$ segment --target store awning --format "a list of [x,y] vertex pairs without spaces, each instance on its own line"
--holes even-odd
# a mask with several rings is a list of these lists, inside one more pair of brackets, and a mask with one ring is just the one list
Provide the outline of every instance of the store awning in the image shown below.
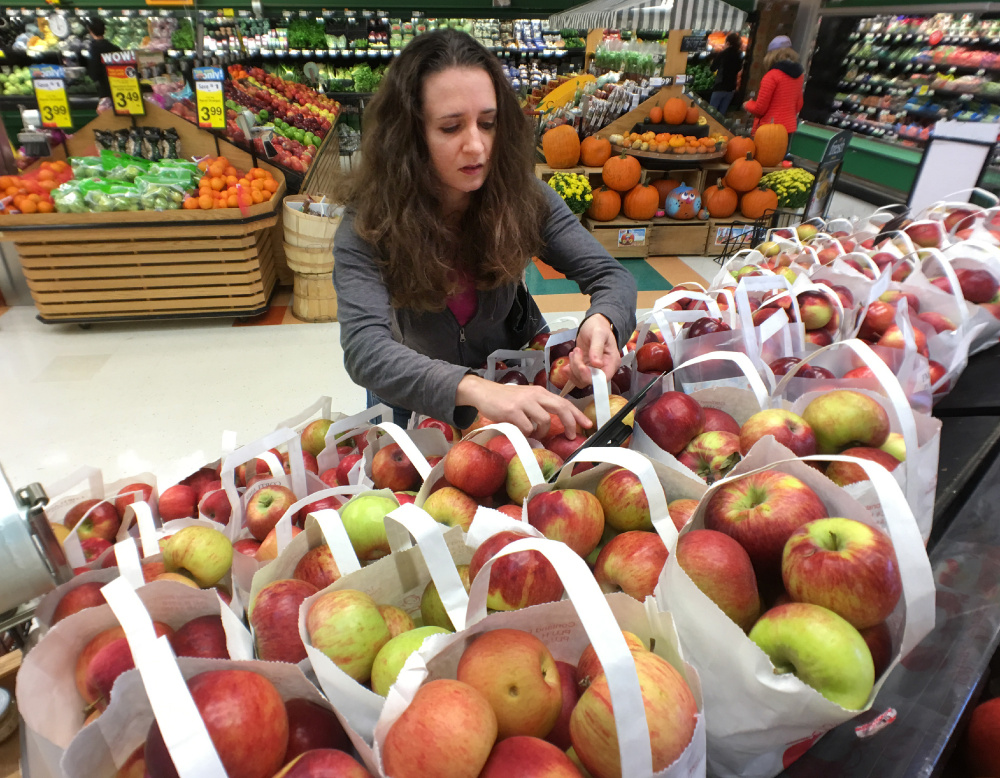
[[747,17],[745,12],[721,0],[620,0],[592,0],[549,17],[550,29],[581,28],[648,29],[652,30],[691,29],[714,31],[739,31]]

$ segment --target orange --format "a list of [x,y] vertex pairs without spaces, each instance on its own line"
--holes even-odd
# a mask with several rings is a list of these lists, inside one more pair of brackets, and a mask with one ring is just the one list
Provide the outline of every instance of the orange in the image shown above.
[[198,198],[193,197],[189,197],[184,200],[183,205],[183,209],[195,209],[199,208],[199,202]]
[[212,197],[208,195],[202,195],[198,198],[199,206],[200,208],[205,210],[212,209],[214,204],[214,201]]
[[22,200],[22,201],[19,207],[19,210],[26,214],[32,214],[37,212],[37,206],[35,202],[26,198]]
[[269,176],[268,172],[262,169],[256,168],[253,171],[253,175],[255,179],[263,179]]
[[233,208],[238,206],[238,196],[235,194],[230,194],[227,199],[227,207]]
[[2,176],[0,179],[0,190],[6,190],[12,186],[15,182],[11,176]]
[[33,193],[29,195],[28,194],[27,199],[36,204],[41,201],[41,194]]
[[6,190],[6,195],[11,197],[16,196],[20,194],[22,190],[17,186],[9,186]]
[[266,202],[272,199],[273,195],[271,191],[265,190],[262,192],[263,200]]
[[251,194],[251,198],[254,203],[261,203],[264,199],[261,190],[253,190]]
[[256,179],[251,182],[251,190],[259,190],[263,188],[263,181],[260,179]]
[[43,201],[37,204],[37,211],[40,213],[54,213],[54,208],[53,204],[47,201]]
[[269,193],[273,193],[277,191],[278,187],[278,183],[272,177],[267,180],[263,182],[263,188]]
[[39,183],[41,187],[44,191],[49,192],[53,189],[60,185],[58,182],[53,180],[44,180]]
[[227,172],[225,180],[228,186],[232,186],[236,184],[238,180],[237,176]]
[[236,168],[231,165],[225,169],[224,174],[227,178],[229,177],[238,178],[238,172]]
[[210,164],[210,159],[204,159],[197,164],[198,169],[203,172],[206,172]]
[[61,173],[69,169],[70,165],[66,162],[61,160],[50,163],[52,170],[58,173]]
[[40,171],[38,177],[39,181],[44,181],[48,180],[50,181],[55,179],[55,173],[51,169],[45,168]]
[[211,189],[217,191],[221,191],[225,186],[225,182],[223,178],[219,177],[213,177],[211,180]]

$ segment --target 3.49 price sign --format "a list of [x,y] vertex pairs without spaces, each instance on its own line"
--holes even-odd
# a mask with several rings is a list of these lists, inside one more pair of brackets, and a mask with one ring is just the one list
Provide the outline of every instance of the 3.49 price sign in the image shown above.
[[31,66],[31,73],[40,115],[43,127],[51,128],[72,128],[72,121],[65,90],[63,68],[59,66],[44,65],[42,66]]
[[194,69],[194,74],[199,127],[206,128],[221,129],[226,126],[225,111],[222,82],[224,74],[221,68],[206,67]]
[[112,101],[115,113],[121,115],[144,115],[144,107],[137,78],[136,59],[133,51],[122,51],[102,54],[102,59],[107,71]]

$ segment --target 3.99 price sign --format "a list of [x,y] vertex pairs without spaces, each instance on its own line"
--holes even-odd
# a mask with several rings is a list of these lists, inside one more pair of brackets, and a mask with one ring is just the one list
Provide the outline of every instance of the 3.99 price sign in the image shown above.
[[42,125],[49,128],[72,128],[72,121],[65,89],[63,68],[59,66],[31,66],[31,72]]
[[144,107],[138,83],[135,54],[131,51],[102,53],[102,60],[105,65],[108,77],[112,101],[115,113],[121,115],[144,115]]
[[226,125],[224,99],[222,80],[224,76],[223,71],[219,68],[195,68],[194,74],[199,128],[223,129]]

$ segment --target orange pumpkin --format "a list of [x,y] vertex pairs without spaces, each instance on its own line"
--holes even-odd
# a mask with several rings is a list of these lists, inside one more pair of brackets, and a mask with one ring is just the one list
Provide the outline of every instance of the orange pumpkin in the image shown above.
[[687,111],[688,107],[684,100],[678,97],[670,97],[663,106],[663,118],[666,123],[672,125],[678,125],[683,124],[687,115]]
[[545,132],[542,137],[542,150],[546,162],[552,169],[564,169],[576,166],[580,160],[581,144],[576,131],[569,125],[560,125]]
[[602,178],[606,186],[619,192],[627,192],[637,185],[641,176],[641,166],[636,158],[623,153],[619,156],[609,158],[604,164],[602,170]]
[[608,188],[607,186],[603,186],[593,192],[593,198],[587,214],[591,219],[598,221],[610,221],[614,219],[619,215],[621,208],[621,198],[618,192]]
[[697,107],[693,104],[686,109],[685,124],[696,124],[698,120],[699,116],[699,111]]
[[716,218],[726,218],[735,213],[738,203],[738,196],[735,190],[725,185],[720,177],[717,184],[706,189],[701,201],[711,217]]
[[730,163],[740,159],[744,159],[749,152],[752,156],[756,154],[756,147],[753,139],[748,137],[739,136],[735,136],[728,141],[726,152],[724,158],[725,162]]
[[649,110],[649,121],[653,124],[659,124],[663,122],[663,110],[660,106],[656,105]]
[[778,195],[772,190],[761,186],[744,194],[740,201],[740,210],[744,217],[751,219],[761,218],[768,211],[778,210]]
[[669,178],[660,178],[652,181],[652,184],[656,189],[658,193],[658,206],[662,209],[665,205],[665,198],[671,191],[683,182]]
[[725,183],[739,193],[749,192],[757,186],[763,174],[761,164],[753,159],[751,154],[747,153],[745,159],[737,160],[731,164],[725,178]]
[[580,149],[580,160],[583,165],[590,167],[601,167],[608,160],[611,155],[611,145],[608,139],[595,136],[589,136],[582,141]]
[[776,123],[772,120],[770,124],[760,124],[754,135],[754,142],[756,146],[756,158],[762,166],[769,167],[778,166],[784,158],[788,150],[788,131],[782,123]]
[[642,221],[648,220],[654,217],[659,206],[658,201],[659,196],[656,187],[644,184],[638,184],[627,193],[623,200],[623,207],[624,215],[631,219]]

